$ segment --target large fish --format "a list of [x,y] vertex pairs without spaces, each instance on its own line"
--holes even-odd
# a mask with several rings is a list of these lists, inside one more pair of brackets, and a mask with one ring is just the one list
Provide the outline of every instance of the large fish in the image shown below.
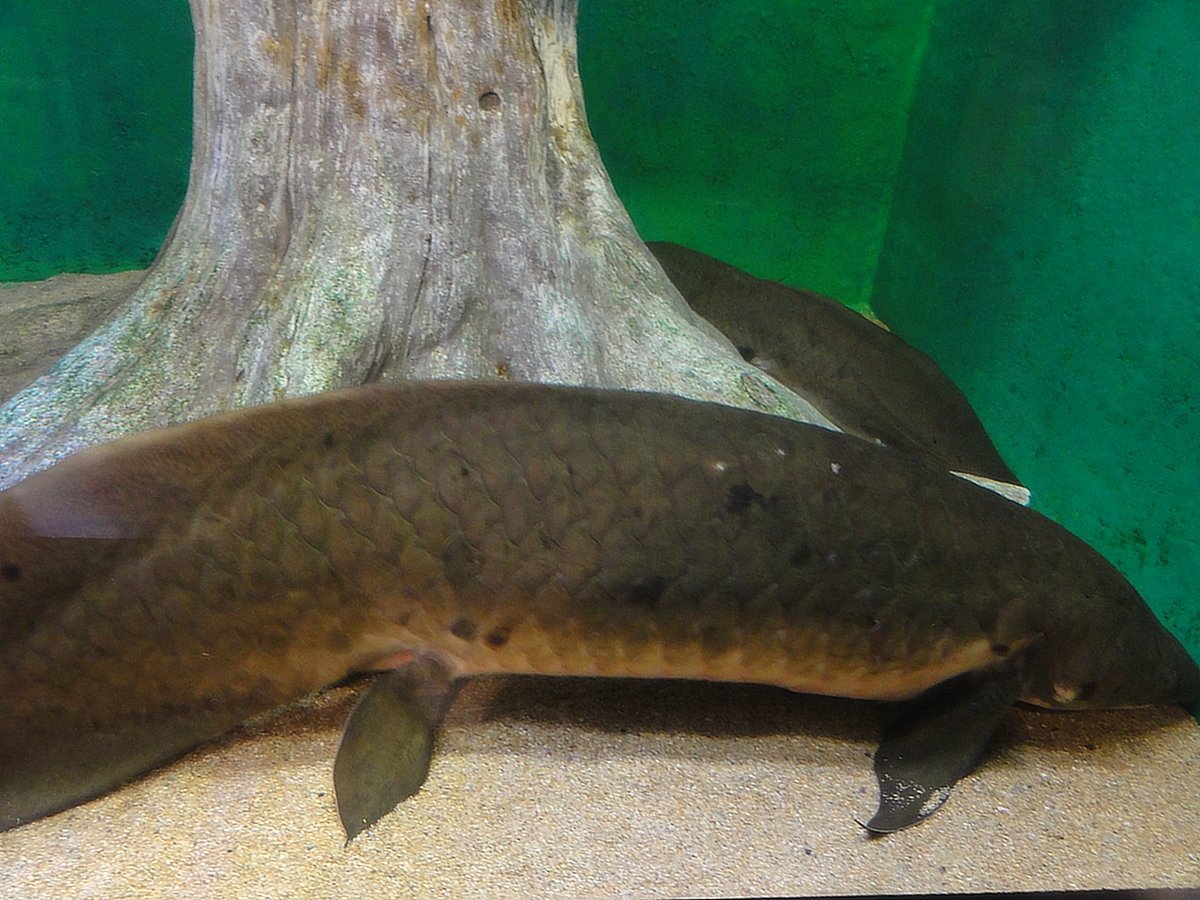
[[261,713],[358,672],[385,669],[350,718],[333,770],[340,815],[351,838],[420,786],[427,772],[434,732],[458,679],[478,673],[661,677],[758,682],[805,692],[898,701],[875,761],[882,799],[871,830],[893,830],[924,818],[975,763],[1002,714],[1016,700],[1065,709],[1188,702],[1200,691],[1198,668],[1118,572],[1079,540],[1044,517],[913,458],[853,437],[767,415],[664,395],[524,384],[440,382],[363,388],[254,408],[131,437],[78,453],[0,494],[0,828],[10,828],[93,797]]
[[1016,484],[1017,478],[1002,459],[968,401],[932,359],[883,328],[828,297],[755,277],[706,254],[676,244],[655,242],[647,245],[690,306],[727,336],[746,359],[806,398],[843,431],[919,456],[949,470],[982,477],[1003,484]]

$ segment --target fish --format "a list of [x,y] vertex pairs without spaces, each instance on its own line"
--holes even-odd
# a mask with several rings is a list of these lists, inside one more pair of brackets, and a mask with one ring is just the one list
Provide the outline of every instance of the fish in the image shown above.
[[[756,277],[709,255],[667,241],[646,244],[691,308],[729,338],[744,358],[807,399],[842,431],[929,460],[946,469],[985,480],[995,489],[1021,484],[1017,476],[1005,462],[966,397],[933,360],[895,334],[829,297]],[[1026,491],[1007,489],[1009,496],[1027,503]]]
[[439,724],[463,678],[488,673],[691,679],[769,684],[800,692],[877,700],[890,712],[875,760],[881,805],[866,827],[882,833],[920,822],[942,804],[956,780],[972,770],[1005,711],[1015,702],[1070,709],[1191,702],[1200,691],[1198,666],[1121,575],[1096,552],[1051,520],[909,455],[841,433],[749,410],[661,394],[525,383],[438,381],[368,386],[254,407],[134,435],[78,452],[0,493],[0,830],[13,828],[101,795],[260,714],[361,673],[379,673],[348,719],[332,769],[339,814],[348,841],[421,788],[429,770]]

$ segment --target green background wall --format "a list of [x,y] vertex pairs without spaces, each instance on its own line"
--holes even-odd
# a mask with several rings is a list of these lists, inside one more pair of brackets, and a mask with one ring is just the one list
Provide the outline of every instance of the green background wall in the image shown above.
[[884,234],[912,96],[933,13],[932,0],[845,0],[681,0],[662,4],[628,0],[581,0],[580,59],[589,119],[614,183],[646,240],[669,239],[718,256],[758,275],[824,292],[860,309],[866,307]]
[[1093,544],[1128,576],[1193,651],[1200,656],[1200,173],[1200,5],[1186,0],[1069,0],[1004,2],[941,2],[911,114],[890,223],[870,303],[895,330],[933,355],[972,399],[1007,458],[1033,492],[1037,507]]
[[[1200,260],[1200,5],[1183,0],[680,0],[581,0],[581,60],[590,120],[615,183],[646,239],[673,239],[724,258],[758,274],[828,293],[859,309],[870,306],[900,334],[935,357],[971,398],[1012,466],[1034,490],[1036,505],[1109,555],[1200,656],[1198,419]],[[60,271],[109,271],[148,264],[168,229],[185,189],[190,136],[191,25],[185,1],[0,0],[0,280],[40,279]]]
[[108,272],[144,266],[153,259],[183,198],[190,159],[192,28],[186,0],[0,0],[0,280],[37,280],[64,271]]

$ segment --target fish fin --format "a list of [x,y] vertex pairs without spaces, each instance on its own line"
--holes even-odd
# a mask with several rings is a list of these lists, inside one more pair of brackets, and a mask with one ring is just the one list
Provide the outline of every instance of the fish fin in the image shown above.
[[130,724],[115,730],[80,727],[79,720],[62,720],[48,715],[32,723],[18,719],[14,725],[0,702],[0,832],[54,814],[112,790],[226,732],[263,709],[250,708],[194,709],[142,724]]
[[1026,487],[1017,483],[1005,481],[971,473],[951,470],[951,474],[992,491],[1022,506],[1030,506],[1032,498],[1031,491]]
[[425,780],[429,769],[435,732],[454,694],[454,681],[447,669],[433,659],[423,656],[403,668],[390,671],[378,677],[360,700],[347,721],[334,763],[334,785],[339,814],[349,844],[356,836],[394,808],[399,803],[417,792]]
[[994,668],[965,674],[935,687],[912,699],[895,705],[894,714],[884,728],[874,765],[880,791],[879,811],[863,826],[874,834],[890,833],[914,825],[936,812],[946,800],[955,781],[973,770],[1005,713],[1019,697],[1023,681],[1019,657]]

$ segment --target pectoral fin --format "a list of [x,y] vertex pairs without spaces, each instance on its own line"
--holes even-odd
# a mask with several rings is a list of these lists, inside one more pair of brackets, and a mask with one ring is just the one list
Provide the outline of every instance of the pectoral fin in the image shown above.
[[1022,680],[1019,658],[992,669],[963,675],[909,700],[895,705],[893,716],[885,728],[875,759],[875,770],[880,790],[879,811],[863,826],[875,834],[890,833],[915,824],[930,816],[945,802],[955,781],[973,770],[1002,718],[1021,693]]
[[378,677],[356,706],[346,724],[334,764],[334,785],[339,814],[349,842],[402,801],[417,792],[428,774],[436,729],[454,694],[454,683],[446,669],[433,659],[423,658]]

